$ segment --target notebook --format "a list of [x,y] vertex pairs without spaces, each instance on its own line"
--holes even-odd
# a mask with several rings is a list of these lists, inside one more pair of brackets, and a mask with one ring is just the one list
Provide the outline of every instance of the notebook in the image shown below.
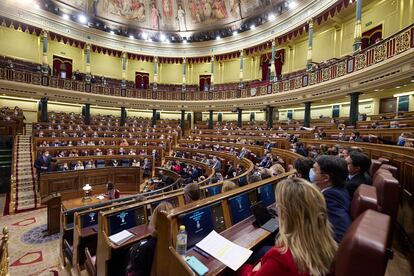
[[134,237],[134,234],[126,230],[124,230],[116,234],[109,236],[110,241],[117,245],[121,245],[122,244],[133,237]]

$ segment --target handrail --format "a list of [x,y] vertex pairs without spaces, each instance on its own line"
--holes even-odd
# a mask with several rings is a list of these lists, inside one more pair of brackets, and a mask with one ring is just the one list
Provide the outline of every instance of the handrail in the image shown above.
[[0,275],[9,275],[9,270],[8,272],[9,265],[9,261],[8,242],[9,238],[8,234],[9,232],[7,227],[4,227],[2,233],[3,233],[3,237],[1,238],[0,247],[0,255],[1,253],[0,260]]

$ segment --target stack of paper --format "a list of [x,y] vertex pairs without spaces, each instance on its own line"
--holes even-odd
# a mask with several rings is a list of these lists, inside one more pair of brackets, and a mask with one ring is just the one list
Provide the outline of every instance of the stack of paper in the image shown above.
[[124,230],[116,234],[109,236],[110,241],[117,245],[120,245],[131,238],[134,237],[134,234],[126,230]]
[[196,246],[203,250],[221,262],[235,271],[239,269],[248,259],[252,253],[252,251],[242,247],[230,241],[223,237],[213,230],[210,234],[203,239],[203,240],[196,244]]

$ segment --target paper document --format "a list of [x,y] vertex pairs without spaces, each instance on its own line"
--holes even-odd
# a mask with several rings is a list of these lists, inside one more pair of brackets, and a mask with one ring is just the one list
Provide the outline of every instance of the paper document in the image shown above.
[[120,245],[131,238],[134,237],[134,234],[126,230],[124,230],[116,234],[109,236],[110,241],[116,244],[116,245]]
[[203,240],[196,244],[196,246],[203,250],[230,268],[235,271],[239,269],[248,259],[252,253],[252,251],[248,249],[242,247],[228,240],[213,230],[210,234],[203,239]]

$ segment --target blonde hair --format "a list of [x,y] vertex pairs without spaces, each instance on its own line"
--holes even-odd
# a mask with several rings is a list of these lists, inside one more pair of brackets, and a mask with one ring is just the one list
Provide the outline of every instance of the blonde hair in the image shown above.
[[222,189],[222,193],[238,188],[238,184],[237,186],[233,181],[225,180],[227,181],[223,181]]
[[282,174],[286,172],[282,165],[278,163],[277,163],[273,165],[269,168],[271,175],[277,175]]
[[333,238],[333,232],[328,220],[326,204],[323,196],[319,189],[304,179],[298,178],[291,178],[279,182],[276,187],[276,198],[279,214],[279,234],[276,241],[276,246],[280,248],[281,253],[285,253],[289,248],[300,273],[308,272],[312,275],[323,275],[329,272],[337,249],[337,244]]
[[152,234],[153,237],[157,237],[157,221],[160,214],[161,213],[167,213],[172,209],[174,208],[172,204],[166,201],[162,201],[164,202],[159,203],[157,207],[153,210],[150,222],[149,224],[153,229],[154,230]]

